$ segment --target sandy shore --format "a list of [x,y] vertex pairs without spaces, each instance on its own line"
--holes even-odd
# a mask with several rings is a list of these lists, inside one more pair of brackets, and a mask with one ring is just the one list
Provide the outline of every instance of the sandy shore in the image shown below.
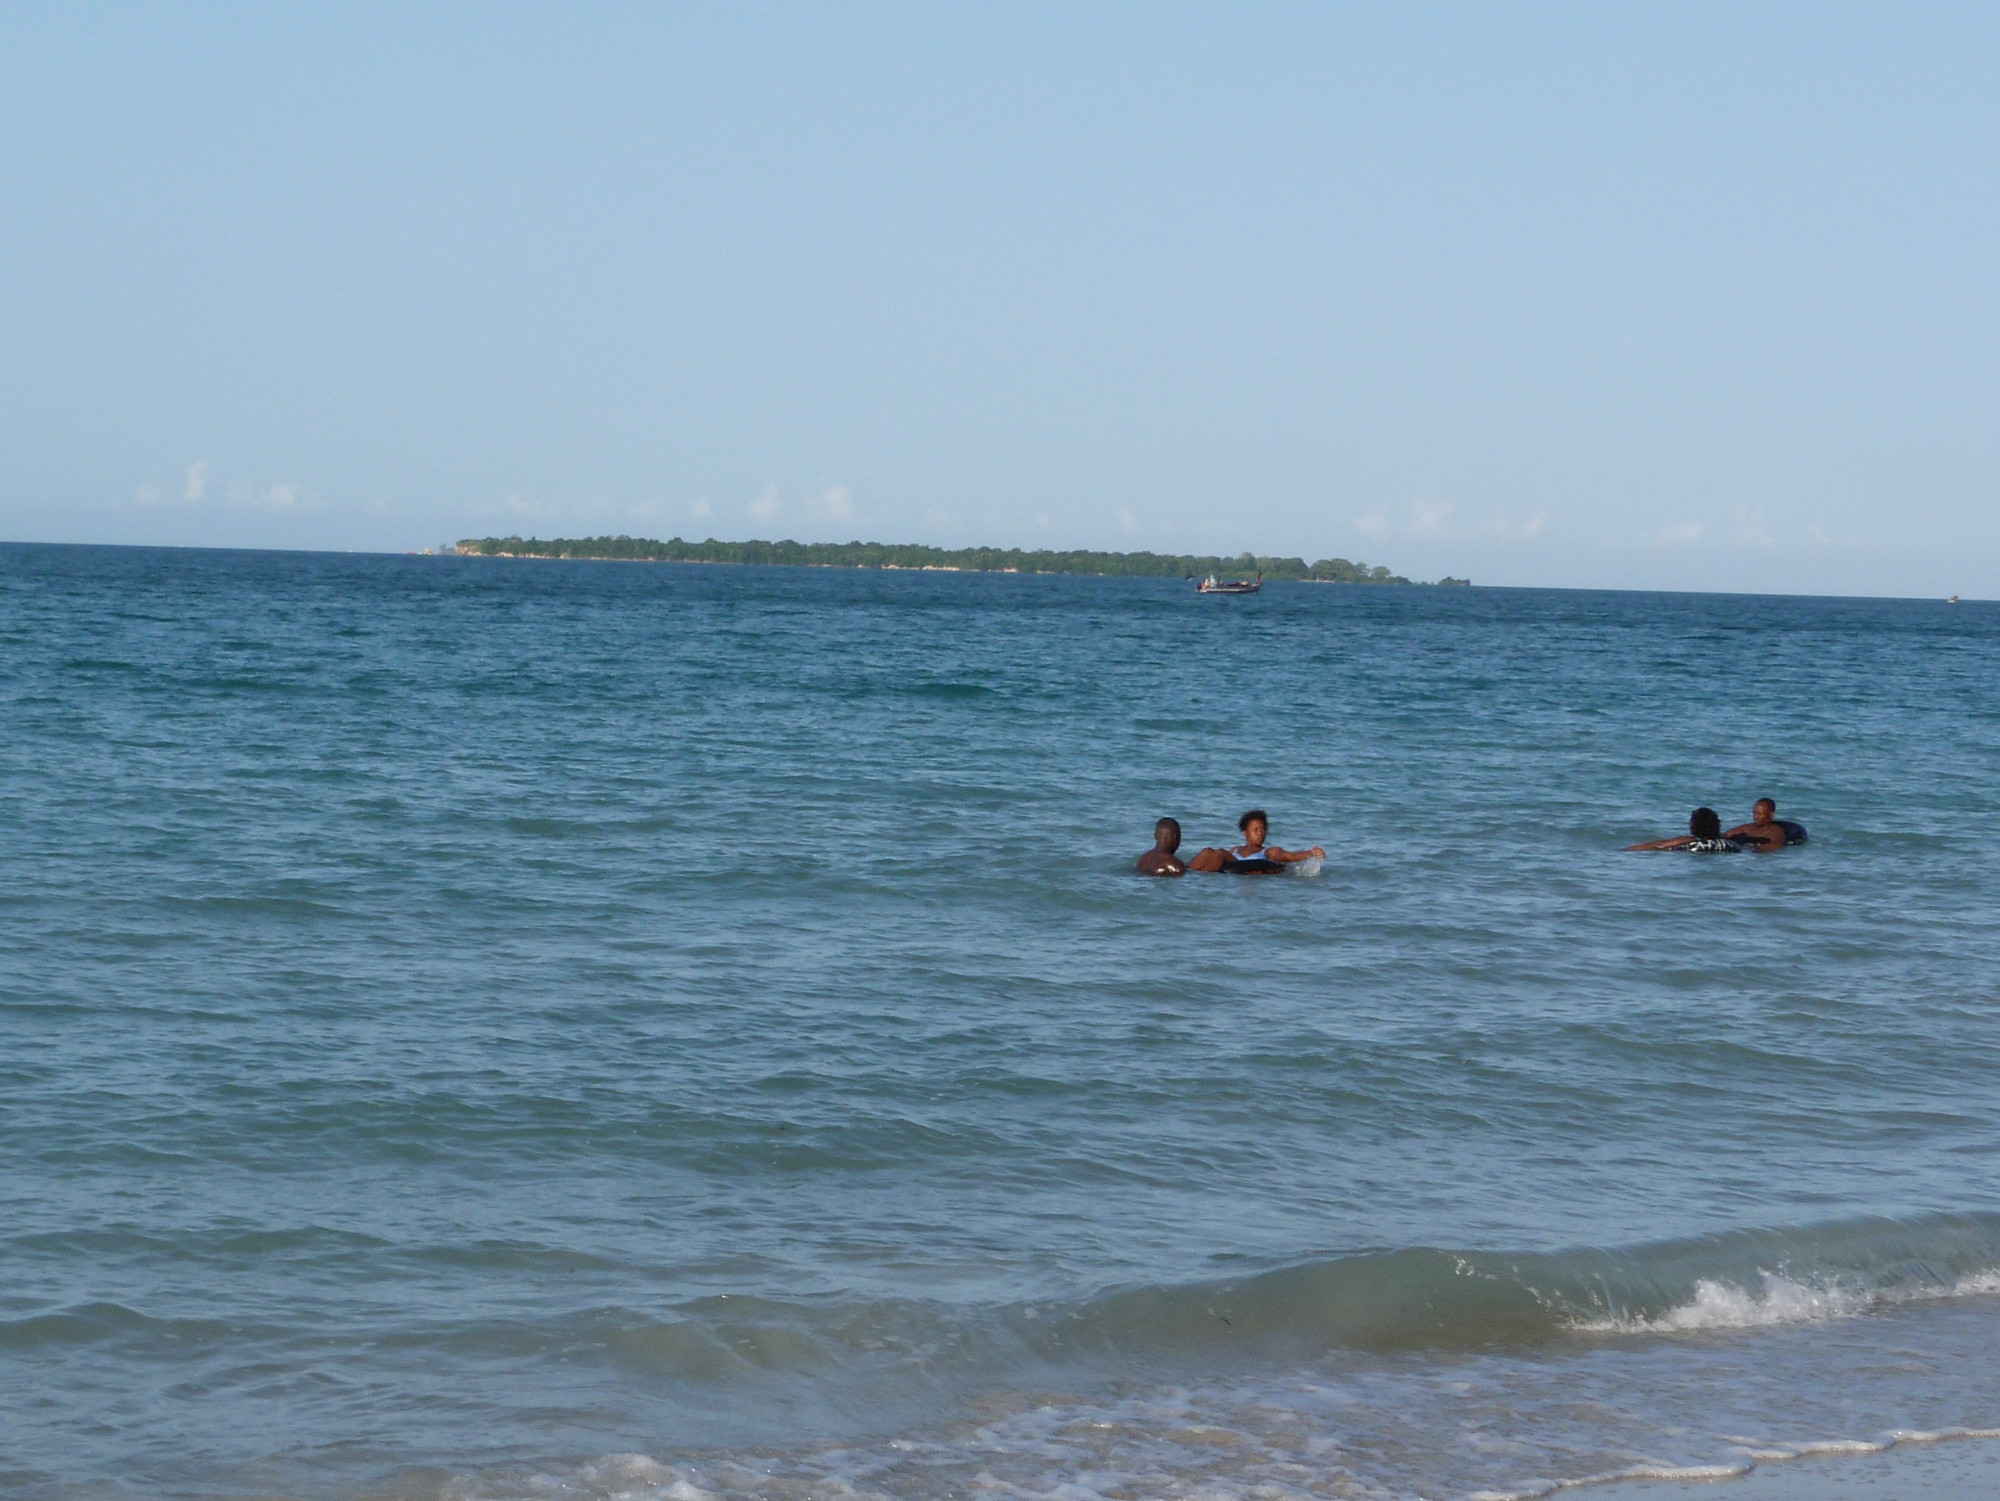
[[1556,1496],[1585,1498],[1589,1501],[1791,1501],[1991,1501],[2000,1495],[2000,1441],[1984,1437],[1928,1442],[1904,1442],[1875,1453],[1822,1455],[1759,1463],[1745,1476],[1704,1481],[1646,1481],[1620,1482],[1557,1492]]

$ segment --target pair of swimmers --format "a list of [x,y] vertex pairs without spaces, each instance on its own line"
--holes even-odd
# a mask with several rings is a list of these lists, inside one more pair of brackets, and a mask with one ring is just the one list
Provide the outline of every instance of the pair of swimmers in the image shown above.
[[1712,808],[1700,807],[1691,814],[1688,835],[1639,843],[1626,848],[1639,851],[1678,850],[1699,853],[1739,852],[1746,848],[1761,852],[1781,849],[1788,844],[1805,843],[1807,835],[1802,825],[1776,819],[1777,804],[1767,796],[1754,803],[1752,822],[1725,831],[1721,829],[1719,816]]
[[1243,843],[1233,848],[1204,848],[1190,860],[1182,861],[1177,852],[1182,838],[1179,823],[1170,817],[1158,820],[1155,831],[1155,847],[1139,858],[1136,868],[1140,874],[1159,876],[1180,876],[1188,871],[1245,874],[1268,874],[1281,872],[1285,866],[1325,855],[1320,846],[1299,853],[1267,844],[1268,816],[1262,809],[1252,809],[1238,820]]

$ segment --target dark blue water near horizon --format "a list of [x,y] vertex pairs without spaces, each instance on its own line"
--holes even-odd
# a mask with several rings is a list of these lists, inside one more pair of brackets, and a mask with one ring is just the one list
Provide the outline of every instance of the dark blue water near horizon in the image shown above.
[[[2000,607],[1945,602],[1273,584],[1255,599],[1202,599],[1178,581],[8,545],[0,551],[0,1490],[29,1497],[644,1498],[803,1496],[1528,1496],[1583,1477],[1731,1469],[1822,1446],[1995,1429],[2000,1287],[1995,895],[2000,889]],[[1276,842],[1328,850],[1312,876],[1145,881],[1128,873],[1161,813],[1209,845],[1251,804],[1270,808]],[[1626,855],[1706,802],[1734,823],[1767,793],[1814,838],[1775,856]]]

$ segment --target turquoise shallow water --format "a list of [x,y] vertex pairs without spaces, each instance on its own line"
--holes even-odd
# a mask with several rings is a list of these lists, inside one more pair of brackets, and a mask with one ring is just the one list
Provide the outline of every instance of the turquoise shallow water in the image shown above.
[[[1470,1495],[1634,1469],[1737,1464],[1813,1442],[2000,1425],[2000,1104],[1995,1104],[2000,608],[1915,602],[1275,585],[1245,601],[1152,581],[7,546],[0,566],[0,1488],[28,1496],[453,1497]],[[1251,803],[1271,808],[1277,842],[1328,847],[1317,878],[1146,880],[1126,874],[1161,812],[1217,844]],[[1698,800],[1738,821],[1768,791],[1814,840],[1774,857],[1629,856],[1618,846],[1678,829]]]

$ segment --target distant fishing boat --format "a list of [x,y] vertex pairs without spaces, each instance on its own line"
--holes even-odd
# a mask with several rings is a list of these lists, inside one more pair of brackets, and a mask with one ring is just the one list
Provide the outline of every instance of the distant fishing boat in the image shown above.
[[1260,591],[1262,584],[1261,571],[1254,580],[1242,580],[1224,581],[1212,574],[1198,584],[1197,592],[1203,594],[1254,594]]
[[1955,604],[1960,603],[1960,596],[1954,594],[1948,598],[1948,603]]

